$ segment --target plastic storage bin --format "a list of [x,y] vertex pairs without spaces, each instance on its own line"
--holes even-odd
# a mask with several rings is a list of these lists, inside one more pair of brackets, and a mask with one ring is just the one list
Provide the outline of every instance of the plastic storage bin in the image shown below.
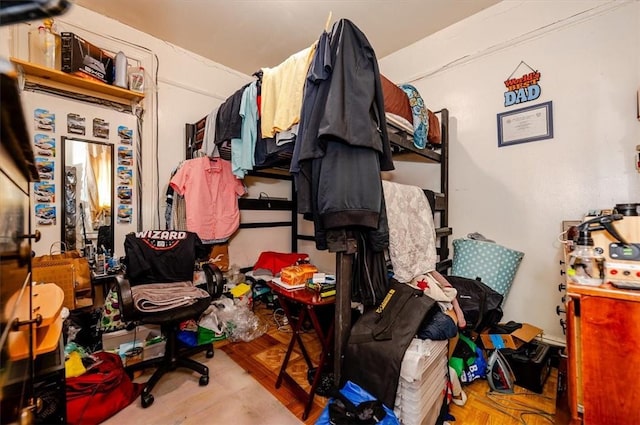
[[438,341],[413,339],[406,351],[403,358],[394,407],[394,412],[403,425],[432,425],[436,423],[444,398],[444,393],[447,383],[448,364],[447,357],[448,341]]

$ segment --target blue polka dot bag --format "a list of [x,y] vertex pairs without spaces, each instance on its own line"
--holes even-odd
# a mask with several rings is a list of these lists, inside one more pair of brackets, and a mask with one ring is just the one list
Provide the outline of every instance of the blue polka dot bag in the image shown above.
[[472,239],[454,239],[453,244],[454,255],[453,253],[452,275],[475,279],[479,278],[483,283],[502,295],[506,299],[519,265],[524,257],[524,253],[490,242]]

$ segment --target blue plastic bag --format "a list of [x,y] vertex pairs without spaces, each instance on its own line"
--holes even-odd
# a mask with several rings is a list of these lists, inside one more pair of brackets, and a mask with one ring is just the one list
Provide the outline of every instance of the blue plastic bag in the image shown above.
[[[356,384],[348,380],[340,391],[344,396],[357,406],[359,404],[366,401],[373,401],[377,399]],[[377,424],[386,425],[399,425],[399,420],[393,411],[385,405],[383,406],[386,416]],[[316,422],[316,425],[330,425],[329,406],[334,400],[332,397],[327,404]]]

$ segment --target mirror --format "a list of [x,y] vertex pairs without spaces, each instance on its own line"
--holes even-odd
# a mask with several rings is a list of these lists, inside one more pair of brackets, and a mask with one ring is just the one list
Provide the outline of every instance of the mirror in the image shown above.
[[114,230],[112,208],[114,201],[113,197],[114,189],[114,165],[113,144],[66,137],[62,136],[62,167],[64,180],[62,190],[63,220],[61,240],[66,243],[67,250],[78,250],[92,261],[98,247],[113,252]]

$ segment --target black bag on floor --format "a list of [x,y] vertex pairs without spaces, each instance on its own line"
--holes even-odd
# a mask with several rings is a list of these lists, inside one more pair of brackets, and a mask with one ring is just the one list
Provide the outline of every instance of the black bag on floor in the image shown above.
[[494,325],[502,319],[503,313],[501,306],[503,301],[503,296],[478,280],[455,276],[446,276],[446,278],[457,291],[457,299],[464,314],[467,325],[464,330],[480,332],[485,329]]

